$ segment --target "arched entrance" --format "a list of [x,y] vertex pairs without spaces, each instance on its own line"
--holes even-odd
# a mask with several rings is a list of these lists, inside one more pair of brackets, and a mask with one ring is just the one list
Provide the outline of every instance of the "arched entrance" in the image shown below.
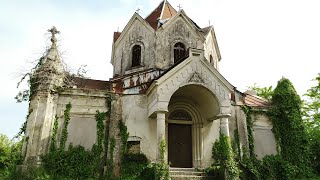
[[201,167],[203,155],[203,145],[202,128],[210,124],[212,118],[216,116],[220,113],[220,105],[214,94],[209,90],[201,85],[195,84],[190,84],[179,88],[171,97],[168,108],[168,112],[166,118],[166,125],[168,148],[168,161],[171,167]]

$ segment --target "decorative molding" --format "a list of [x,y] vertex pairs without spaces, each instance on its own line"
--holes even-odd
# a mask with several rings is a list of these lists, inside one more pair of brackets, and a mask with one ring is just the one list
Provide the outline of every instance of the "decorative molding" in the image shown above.
[[189,82],[204,83],[204,82],[200,75],[196,72],[191,76],[191,79],[190,77]]

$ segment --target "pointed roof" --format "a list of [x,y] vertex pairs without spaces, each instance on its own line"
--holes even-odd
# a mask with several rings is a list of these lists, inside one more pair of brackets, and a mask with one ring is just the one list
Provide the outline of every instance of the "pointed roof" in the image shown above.
[[159,26],[158,21],[165,20],[170,18],[177,14],[177,12],[171,5],[167,0],[163,0],[156,9],[149,14],[145,19],[151,26],[153,28],[156,30],[157,30]]

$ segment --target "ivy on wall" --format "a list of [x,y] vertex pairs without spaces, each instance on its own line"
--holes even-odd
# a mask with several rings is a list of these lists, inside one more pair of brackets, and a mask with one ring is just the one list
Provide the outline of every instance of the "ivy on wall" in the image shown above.
[[310,156],[309,143],[307,137],[307,133],[305,127],[303,123],[301,110],[302,102],[294,87],[290,81],[286,78],[282,78],[275,89],[272,98],[272,102],[273,106],[268,114],[272,121],[273,125],[273,131],[280,147],[280,155],[283,159],[296,167],[296,175],[299,175],[305,177],[312,175],[312,171],[310,167],[310,163],[309,154]]
[[239,169],[238,164],[235,160],[233,151],[231,146],[231,142],[230,138],[220,133],[220,137],[219,138],[214,144],[212,148],[212,157],[214,161],[212,165],[208,168],[207,167],[206,172],[210,177],[218,179],[231,179],[229,180],[239,179],[240,174],[240,170]]
[[62,133],[60,141],[60,149],[63,150],[65,149],[65,144],[67,140],[68,134],[68,130],[67,128],[69,124],[70,118],[70,111],[72,107],[71,103],[69,102],[66,106],[66,108],[64,112],[64,126],[62,130]]

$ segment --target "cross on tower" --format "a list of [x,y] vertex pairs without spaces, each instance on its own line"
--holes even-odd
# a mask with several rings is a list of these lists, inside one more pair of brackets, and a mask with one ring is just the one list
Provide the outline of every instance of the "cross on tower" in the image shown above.
[[51,39],[52,44],[53,44],[54,46],[57,41],[56,36],[55,38],[55,34],[59,34],[61,32],[57,30],[55,26],[52,27],[52,28],[47,31],[50,32],[52,36]]
[[181,7],[180,3],[177,7],[179,8],[179,10],[183,8]]
[[136,11],[136,13],[140,14],[139,13],[140,10],[142,10],[138,7]]

